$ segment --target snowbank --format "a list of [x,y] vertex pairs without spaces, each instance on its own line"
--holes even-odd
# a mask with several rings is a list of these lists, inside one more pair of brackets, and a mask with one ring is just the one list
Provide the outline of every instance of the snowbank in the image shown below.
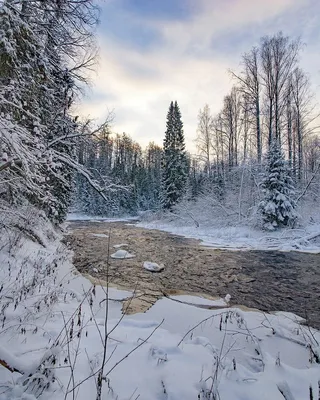
[[283,229],[278,231],[270,232],[259,230],[248,226],[218,227],[213,227],[203,226],[197,227],[193,224],[177,225],[176,221],[168,222],[170,221],[157,220],[155,221],[144,221],[137,224],[138,227],[142,227],[148,229],[155,229],[165,231],[174,234],[197,239],[202,240],[202,245],[220,249],[237,250],[268,250],[291,251],[297,251],[311,253],[320,253],[320,224],[311,225],[304,229]]
[[94,216],[78,213],[69,213],[67,216],[67,221],[85,221],[106,222],[118,222],[135,221],[139,220],[139,217],[135,216],[127,216],[119,217],[107,218],[99,216]]

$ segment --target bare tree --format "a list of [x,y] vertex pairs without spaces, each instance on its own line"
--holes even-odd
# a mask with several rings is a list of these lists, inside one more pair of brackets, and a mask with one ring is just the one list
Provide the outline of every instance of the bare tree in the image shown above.
[[229,95],[225,96],[224,101],[224,106],[222,112],[222,116],[224,128],[224,131],[226,138],[228,150],[228,156],[229,168],[233,167],[238,165],[238,157],[239,143],[241,128],[241,94],[237,88],[233,87]]
[[211,114],[208,104],[206,104],[202,110],[200,109],[198,116],[198,125],[196,142],[198,151],[200,156],[205,160],[207,174],[210,176],[211,174],[211,159],[213,143],[214,120]]
[[308,131],[307,128],[310,122],[313,120],[312,115],[314,108],[310,105],[312,97],[310,91],[310,86],[308,78],[303,71],[299,68],[295,68],[292,74],[291,83],[292,105],[294,110],[296,143],[297,143],[298,163],[298,179],[301,180],[302,178],[303,162],[303,146],[304,138]]
[[261,39],[260,55],[262,68],[261,81],[265,88],[266,106],[267,111],[268,141],[269,147],[274,137],[281,143],[281,120],[286,103],[287,85],[288,80],[292,72],[296,65],[299,51],[301,47],[301,43],[299,39],[291,41],[288,37],[283,36],[282,32],[280,32],[272,37],[266,36]]
[[213,145],[213,149],[216,167],[217,173],[217,175],[222,176],[224,176],[225,170],[225,150],[224,148],[225,144],[224,137],[226,133],[224,130],[222,114],[220,112],[214,119],[214,129],[213,136],[214,134]]
[[[256,137],[257,159],[258,163],[261,164],[262,152],[261,123],[260,114],[260,102],[261,86],[259,72],[260,74],[259,59],[259,49],[255,47],[248,53],[244,54],[242,58],[243,70],[239,75],[231,71],[232,76],[236,78],[239,83],[239,89],[244,95],[246,102],[246,122],[253,123]],[[253,115],[253,119],[247,119],[250,110]],[[245,140],[244,149],[244,158],[246,155],[246,142]]]

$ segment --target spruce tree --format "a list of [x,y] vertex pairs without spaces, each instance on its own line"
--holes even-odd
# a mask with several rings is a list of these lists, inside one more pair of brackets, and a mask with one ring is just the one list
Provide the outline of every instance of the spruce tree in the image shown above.
[[5,0],[0,6],[0,157],[8,161],[9,166],[2,171],[1,196],[8,204],[31,204],[41,209],[55,222],[61,222],[65,216],[70,200],[74,171],[77,167],[75,150],[78,142],[75,138],[81,135],[81,127],[76,124],[70,114],[70,108],[77,90],[77,83],[83,80],[79,74],[80,67],[74,64],[86,65],[81,56],[90,48],[91,30],[94,20],[94,8],[89,0],[79,2],[76,8],[73,1],[58,2],[54,0],[45,0],[41,2],[34,2]]
[[183,126],[181,118],[181,113],[177,102],[171,102],[167,116],[166,130],[163,148],[162,177],[162,204],[164,209],[171,209],[181,198],[185,192],[188,174],[188,164],[185,149]]
[[262,215],[265,228],[273,230],[274,229],[292,224],[296,221],[295,202],[294,198],[295,192],[294,184],[290,174],[290,170],[284,158],[280,144],[275,139],[270,147],[267,157],[266,169],[264,178],[261,184],[265,198],[259,203],[259,209]]

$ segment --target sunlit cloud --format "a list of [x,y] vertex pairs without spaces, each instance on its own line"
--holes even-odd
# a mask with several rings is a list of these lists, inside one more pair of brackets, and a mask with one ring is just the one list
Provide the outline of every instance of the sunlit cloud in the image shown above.
[[116,116],[113,129],[118,132],[126,132],[145,147],[150,140],[162,145],[165,128],[165,119],[170,100],[177,100],[180,106],[184,123],[187,145],[193,152],[198,110],[208,103],[214,113],[218,112],[221,107],[223,99],[233,84],[227,69],[239,69],[242,54],[258,43],[261,36],[281,31],[295,37],[301,35],[303,41],[311,44],[302,51],[301,63],[312,76],[316,89],[319,82],[320,58],[317,47],[320,37],[316,16],[320,11],[320,4],[313,0],[270,0],[266,2],[255,0],[204,0],[198,1],[188,0],[170,0],[151,2],[140,0],[109,0],[103,7],[99,30],[100,60],[96,74],[92,74],[92,87],[86,98],[78,107],[78,113],[102,120],[110,109],[115,111]]

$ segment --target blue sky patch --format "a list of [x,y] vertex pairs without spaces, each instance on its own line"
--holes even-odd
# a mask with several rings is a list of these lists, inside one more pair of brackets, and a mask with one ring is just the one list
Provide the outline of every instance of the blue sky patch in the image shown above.
[[194,11],[192,7],[190,7],[191,3],[187,0],[119,0],[118,6],[120,6],[124,11],[143,17],[153,19],[178,20],[183,20],[187,19],[192,16]]
[[122,1],[118,2],[111,2],[103,5],[102,8],[101,19],[98,31],[99,34],[107,38],[126,46],[129,46],[141,51],[150,49],[153,46],[161,46],[161,35],[157,30],[150,25],[143,22],[143,19],[136,18],[128,12],[128,10],[122,8],[121,5]]

